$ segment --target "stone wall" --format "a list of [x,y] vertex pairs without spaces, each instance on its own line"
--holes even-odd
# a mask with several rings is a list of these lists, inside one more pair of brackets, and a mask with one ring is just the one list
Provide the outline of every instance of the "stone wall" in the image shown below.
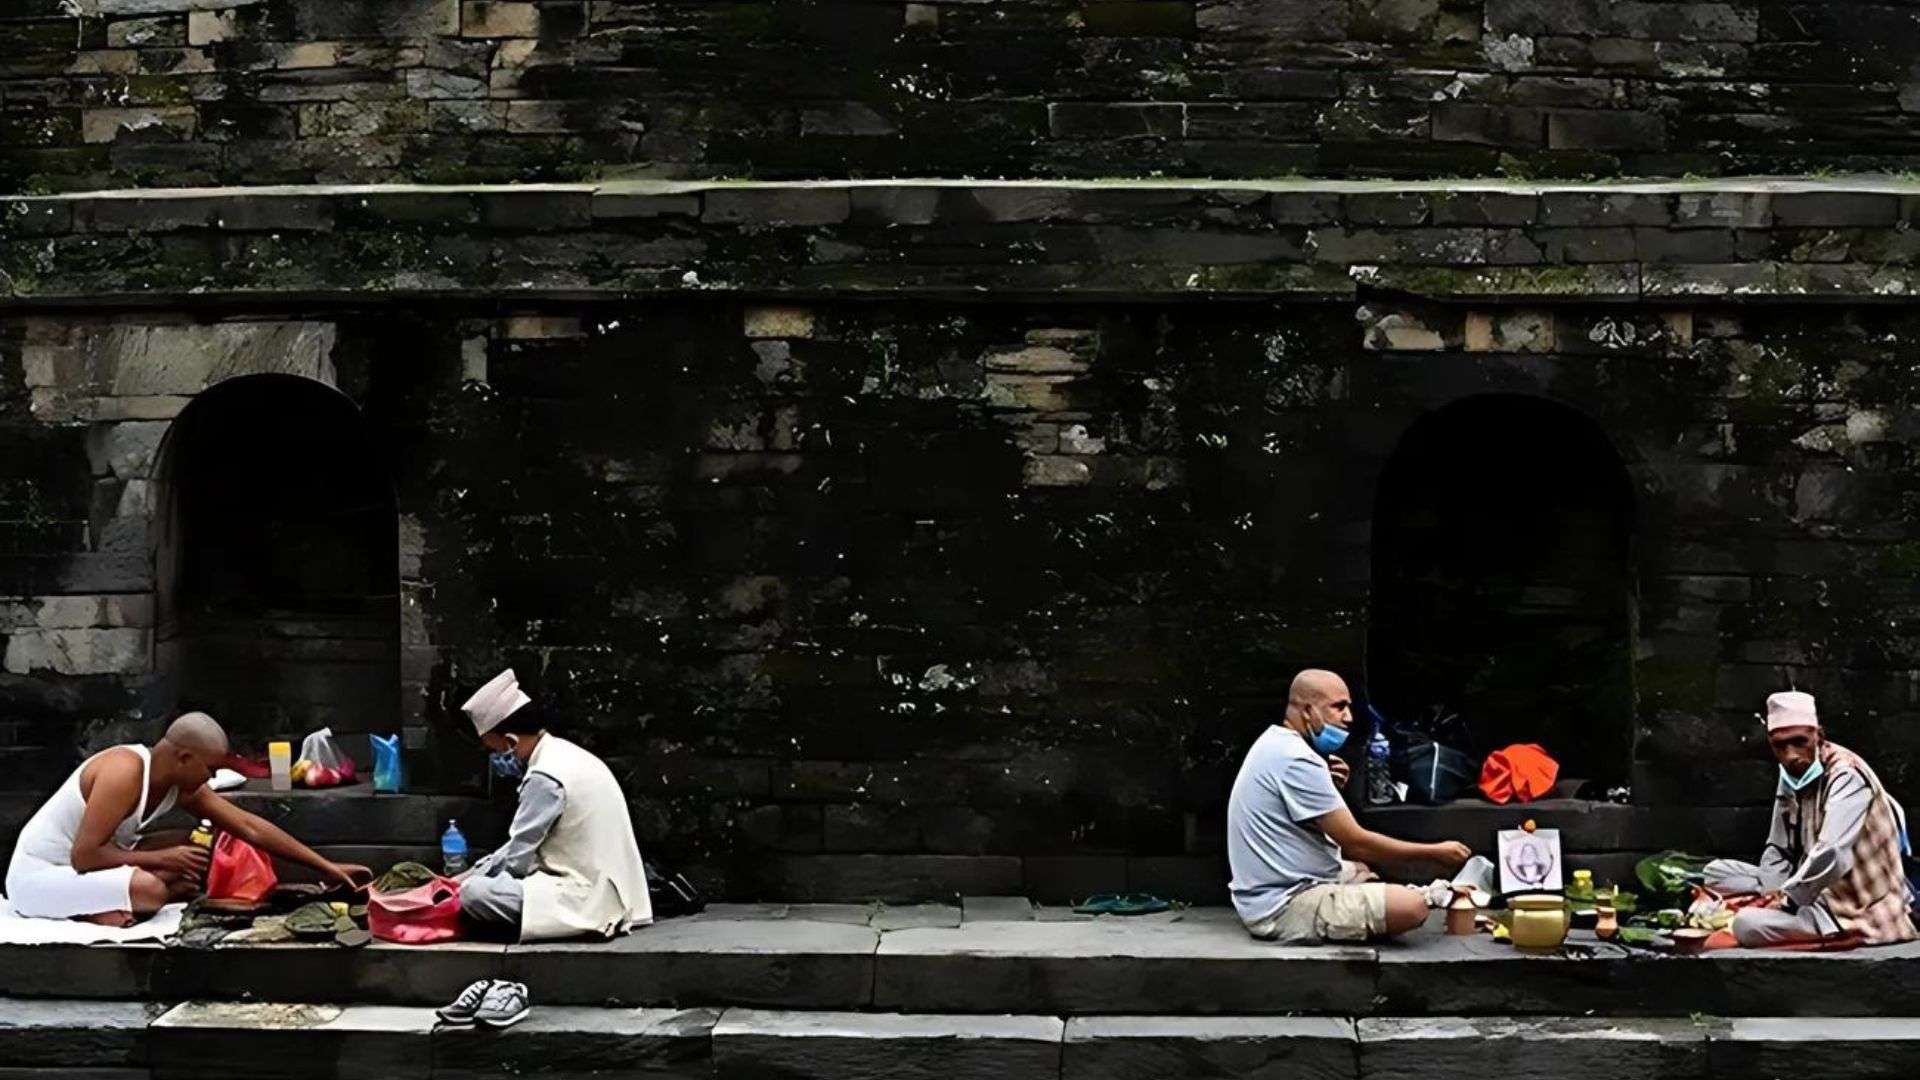
[[1920,30],[1912,7],[1875,0],[1633,0],[820,0],[15,0],[0,16],[0,190],[331,181],[515,181],[617,176],[1251,176],[1666,175],[1907,167],[1920,137],[1920,78],[1911,55]]
[[[1412,421],[1441,404],[1491,392],[1541,395],[1577,408],[1608,436],[1633,482],[1638,612],[1630,774],[1642,804],[1735,805],[1766,798],[1772,777],[1752,714],[1766,692],[1792,683],[1819,693],[1836,737],[1864,751],[1908,801],[1920,796],[1920,647],[1912,448],[1920,433],[1920,319],[1900,308],[1691,302],[1655,310],[1576,301],[1452,303],[1370,295],[1358,303],[763,301],[736,298],[263,311],[203,325],[136,313],[44,312],[13,320],[0,346],[0,487],[5,493],[5,713],[14,745],[105,741],[151,720],[139,499],[158,406],[204,385],[205,365],[114,395],[107,349],[86,367],[47,360],[68,342],[142,343],[158,369],[172,356],[305,365],[351,395],[389,446],[401,513],[405,691],[391,718],[425,737],[475,682],[512,663],[554,708],[560,725],[614,760],[649,853],[712,870],[736,894],[810,895],[825,877],[965,890],[1068,894],[1124,884],[1215,896],[1222,806],[1234,766],[1301,664],[1332,665],[1365,688],[1370,519],[1379,471]],[[310,345],[241,356],[262,341]]]

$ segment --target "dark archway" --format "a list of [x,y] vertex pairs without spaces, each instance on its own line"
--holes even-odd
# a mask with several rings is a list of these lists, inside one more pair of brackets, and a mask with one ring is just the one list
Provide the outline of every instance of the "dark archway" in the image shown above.
[[1620,780],[1629,768],[1634,707],[1632,676],[1635,591],[1631,560],[1632,487],[1615,449],[1592,421],[1569,407],[1525,395],[1487,395],[1463,400],[1423,416],[1407,431],[1383,474],[1375,507],[1368,675],[1369,691],[1391,718],[1410,717],[1440,703],[1466,717],[1480,753],[1516,742],[1540,742],[1560,761],[1565,778]]
[[[156,505],[157,659],[181,709],[206,709],[228,726],[242,746],[255,748],[268,736],[294,738],[324,725],[341,734],[399,729],[398,521],[388,470],[357,407],[327,385],[293,375],[254,375],[223,382],[195,398],[176,419],[162,454]],[[345,739],[341,745],[358,759],[370,751],[364,739]]]

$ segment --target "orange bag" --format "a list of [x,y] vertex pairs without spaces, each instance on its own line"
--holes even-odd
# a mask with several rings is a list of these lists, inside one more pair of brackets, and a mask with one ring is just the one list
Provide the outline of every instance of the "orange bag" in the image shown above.
[[278,882],[270,857],[254,846],[230,833],[222,833],[215,843],[206,880],[206,894],[209,899],[238,901],[247,904],[259,904],[267,898]]
[[1490,754],[1483,764],[1479,785],[1483,794],[1495,804],[1505,804],[1513,801],[1526,802],[1541,798],[1552,788],[1558,777],[1559,765],[1539,744],[1516,744]]

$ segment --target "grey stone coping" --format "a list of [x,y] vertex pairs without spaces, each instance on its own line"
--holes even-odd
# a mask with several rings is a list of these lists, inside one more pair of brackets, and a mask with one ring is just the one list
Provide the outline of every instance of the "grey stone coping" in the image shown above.
[[132,190],[0,198],[0,302],[15,307],[110,301],[460,297],[568,301],[706,292],[778,296],[885,295],[920,296],[1232,297],[1349,300],[1368,292],[1489,299],[1904,301],[1920,293],[1920,182],[1879,175],[1841,178],[1748,178],[1647,182],[1214,180],[1018,181],[898,180],[789,182],[662,181],[474,186],[384,185]]
[[[0,1075],[43,1075],[46,1067],[89,1071],[86,1075],[352,1077],[384,1076],[563,1077],[640,1074],[671,1078],[744,1077],[837,1080],[860,1076],[1161,1080],[1182,1076],[1229,1078],[1378,1078],[1630,1076],[1650,1078],[1803,1075],[1844,1078],[1909,1076],[1920,1061],[1920,1020],[1906,1017],[1627,1018],[1614,1016],[1462,1017],[1102,1016],[903,1014],[825,1011],[577,1008],[541,1003],[523,1023],[506,1031],[440,1026],[428,1007],[192,1001],[168,1008],[0,1000]],[[144,1036],[129,1049],[87,1040],[90,1026]]]
[[[1361,946],[1285,947],[1252,940],[1226,911],[1198,910],[1135,918],[966,922],[881,930],[885,909],[843,904],[803,910],[820,918],[796,918],[784,904],[668,920],[609,943],[388,945],[347,952],[330,945],[245,946],[204,950],[134,946],[0,947],[0,996],[113,1001],[249,1000],[417,1007],[445,1003],[472,979],[504,976],[528,982],[537,1000],[555,1006],[863,1011],[929,1014],[1419,1016],[1526,1017],[1594,1013],[1612,1016],[1920,1016],[1920,943],[1835,954],[1724,952],[1691,959],[1630,951],[1576,933],[1571,955],[1528,956],[1483,936],[1452,939],[1433,925],[1406,940]],[[874,926],[853,921],[864,910]]]

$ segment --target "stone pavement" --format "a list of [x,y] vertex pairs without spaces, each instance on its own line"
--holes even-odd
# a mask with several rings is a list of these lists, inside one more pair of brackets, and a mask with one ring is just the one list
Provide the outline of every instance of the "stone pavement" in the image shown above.
[[[659,1077],[846,1080],[850,1078],[1112,1080],[1338,1078],[1555,1077],[1589,1073],[1628,1077],[1780,1076],[1804,1068],[1811,1039],[1823,1077],[1909,1077],[1919,1073],[1920,945],[1833,955],[1728,953],[1680,959],[1578,941],[1562,956],[1524,956],[1485,937],[1450,939],[1433,930],[1383,945],[1290,949],[1249,940],[1225,909],[1197,909],[1129,919],[1089,917],[992,896],[950,905],[716,905],[700,916],[666,921],[610,944],[390,946],[246,946],[208,951],[136,947],[3,950],[0,976],[0,1074],[87,1077],[564,1077],[636,1072]],[[502,974],[529,982],[536,1007],[529,1020],[506,1032],[436,1029],[432,1010],[471,979]]]

